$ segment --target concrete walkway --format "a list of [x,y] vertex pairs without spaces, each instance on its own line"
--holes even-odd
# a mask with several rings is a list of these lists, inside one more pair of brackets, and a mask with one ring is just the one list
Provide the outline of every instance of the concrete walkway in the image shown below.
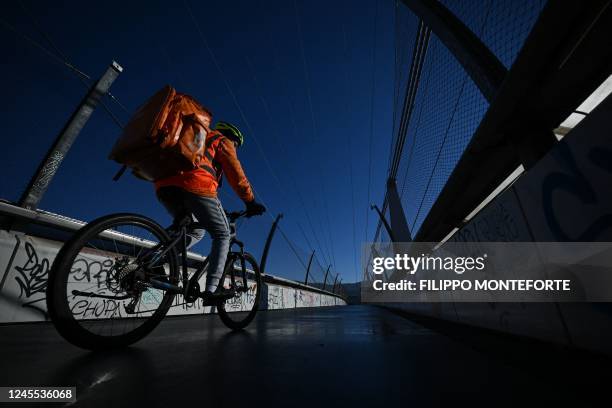
[[194,406],[247,406],[251,407],[284,406],[416,406],[534,406],[540,401],[551,407],[554,402],[588,407],[600,391],[606,392],[610,383],[610,360],[599,356],[577,354],[511,338],[440,325],[430,328],[380,308],[364,306],[261,312],[247,331],[236,333],[229,332],[216,316],[169,317],[147,338],[129,349],[98,354],[84,351],[64,342],[49,323],[0,326],[0,385],[77,386],[78,406],[122,407],[187,406],[189,401],[197,402]]

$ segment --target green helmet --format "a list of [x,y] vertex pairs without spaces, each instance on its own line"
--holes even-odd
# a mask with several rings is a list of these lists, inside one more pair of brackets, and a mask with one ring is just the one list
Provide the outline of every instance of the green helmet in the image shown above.
[[240,130],[235,126],[229,123],[225,122],[219,122],[215,125],[214,129],[220,132],[225,136],[230,138],[238,144],[238,146],[242,146],[244,142],[244,137]]

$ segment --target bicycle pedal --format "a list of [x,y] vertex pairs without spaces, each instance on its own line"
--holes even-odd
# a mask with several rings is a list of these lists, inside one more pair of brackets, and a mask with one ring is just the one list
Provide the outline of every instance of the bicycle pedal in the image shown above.
[[225,300],[230,299],[234,297],[235,297],[237,292],[234,290],[233,290],[220,294],[220,298],[221,297]]
[[200,287],[198,282],[189,282],[189,284],[186,296],[185,295],[185,300],[188,302],[193,302],[197,300],[197,299],[201,297]]
[[236,290],[226,291],[220,292],[222,293],[216,292],[212,293],[204,291],[200,292],[198,296],[199,297],[210,303],[217,303],[225,301],[232,298],[236,295]]

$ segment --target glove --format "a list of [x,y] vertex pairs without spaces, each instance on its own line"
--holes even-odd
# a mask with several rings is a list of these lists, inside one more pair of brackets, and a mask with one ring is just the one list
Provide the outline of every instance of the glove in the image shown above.
[[254,200],[246,203],[246,217],[249,218],[255,215],[259,215],[263,214],[266,210],[265,206],[264,206]]

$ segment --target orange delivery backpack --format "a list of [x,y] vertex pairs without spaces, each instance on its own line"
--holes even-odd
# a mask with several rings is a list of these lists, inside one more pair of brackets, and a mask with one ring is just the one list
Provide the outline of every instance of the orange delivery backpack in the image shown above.
[[150,98],[146,103],[139,108],[129,121],[112,149],[109,158],[125,166],[114,179],[118,179],[126,167],[131,169],[134,175],[145,180],[154,181],[196,168],[204,155],[206,138],[211,131],[210,126],[213,115],[192,97],[179,93],[172,87],[167,85]]

